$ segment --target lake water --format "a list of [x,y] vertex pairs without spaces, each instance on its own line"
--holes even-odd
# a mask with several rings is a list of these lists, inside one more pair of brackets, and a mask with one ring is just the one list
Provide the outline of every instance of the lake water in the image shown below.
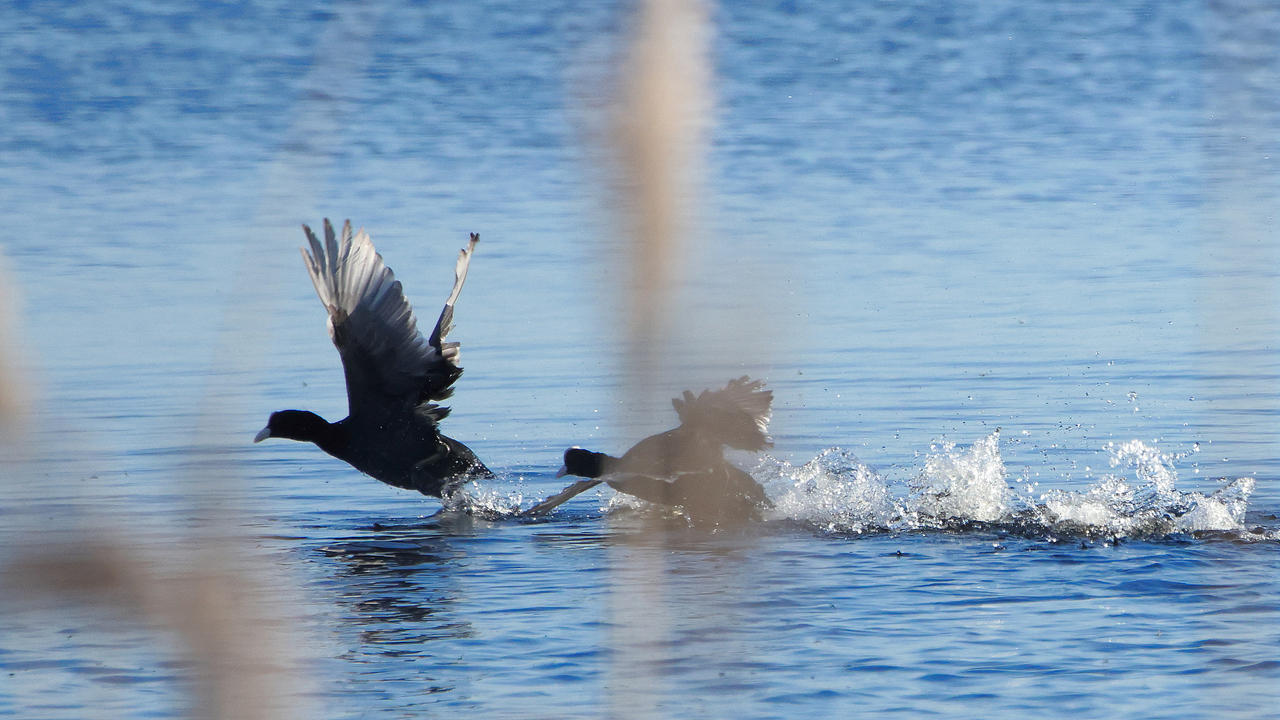
[[[30,402],[4,430],[0,512],[0,717],[436,717],[822,717],[855,713],[905,717],[1270,717],[1280,701],[1280,248],[1275,215],[1280,203],[1280,13],[1272,3],[1161,3],[793,3],[712,9],[713,109],[692,237],[677,253],[659,374],[641,400],[624,391],[627,269],[601,120],[632,17],[627,5],[463,3],[9,3],[0,7],[0,194],[6,207],[4,352]],[[380,484],[307,445],[250,441],[272,410],[300,407],[336,420],[346,412],[341,370],[296,247],[323,216],[366,226],[425,323],[435,318],[467,231],[483,236],[455,317],[465,365],[445,431],[468,444],[500,477],[469,488],[461,510]],[[775,391],[771,451],[738,458],[777,503],[764,523],[713,532],[602,491],[588,492],[536,523],[504,516],[559,489],[560,452],[574,444],[615,452],[675,421],[667,399],[748,373]]]

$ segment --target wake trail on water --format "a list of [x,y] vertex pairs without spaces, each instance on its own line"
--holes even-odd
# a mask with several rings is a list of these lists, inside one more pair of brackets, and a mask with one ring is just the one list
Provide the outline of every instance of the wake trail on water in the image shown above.
[[1248,477],[1227,481],[1211,494],[1176,489],[1175,457],[1137,440],[1107,446],[1111,469],[1082,491],[1054,489],[1039,493],[1038,484],[1017,478],[1011,483],[999,450],[999,430],[962,449],[950,443],[932,448],[921,471],[911,480],[896,483],[887,480],[844,448],[832,447],[799,467],[774,457],[762,456],[751,472],[767,489],[775,504],[766,519],[799,521],[829,532],[851,534],[912,531],[964,531],[983,530],[1049,539],[1082,538],[1091,539],[1197,537],[1221,536],[1245,540],[1280,540],[1280,529],[1247,526],[1245,516],[1255,480]]
[[[1245,541],[1280,541],[1280,527],[1263,527],[1246,522],[1247,503],[1255,487],[1255,478],[1222,479],[1220,488],[1208,494],[1177,489],[1176,456],[1137,440],[1108,445],[1110,472],[1103,473],[1083,490],[1050,489],[1042,492],[1039,483],[1008,474],[1000,450],[1000,432],[996,430],[965,448],[948,442],[931,447],[917,473],[908,480],[889,480],[845,448],[831,447],[800,466],[769,455],[756,456],[755,464],[742,466],[763,485],[774,506],[764,511],[765,522],[799,523],[827,533],[848,535],[903,532],[985,532],[1051,540],[1080,539],[1111,541],[1119,539],[1216,538]],[[445,511],[464,513],[495,520],[519,518],[523,510],[540,500],[542,494],[526,487],[524,477],[514,475],[500,479],[501,486],[472,482],[445,500]],[[607,493],[606,512],[646,511],[654,506],[621,493]]]

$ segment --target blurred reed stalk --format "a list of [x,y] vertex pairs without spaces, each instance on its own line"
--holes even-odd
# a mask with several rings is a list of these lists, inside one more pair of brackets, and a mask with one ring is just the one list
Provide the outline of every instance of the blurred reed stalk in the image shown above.
[[[676,369],[669,366],[681,352],[672,346],[670,317],[692,220],[711,104],[711,84],[709,7],[696,0],[644,0],[637,9],[633,34],[620,72],[612,112],[611,154],[617,161],[619,221],[628,240],[627,266],[614,277],[626,277],[624,311],[628,314],[625,361],[622,376],[623,424],[628,436],[648,435],[657,419],[652,417],[653,393],[665,385],[658,381]],[[664,615],[651,611],[664,603],[662,554],[646,550],[634,552],[624,544],[612,546],[610,609],[612,623],[608,697],[611,716],[622,718],[659,717],[661,641],[670,631],[654,623]]]
[[[1275,349],[1280,342],[1280,289],[1274,281],[1275,268],[1280,267],[1280,244],[1277,240],[1274,195],[1280,179],[1274,156],[1277,139],[1271,134],[1267,118],[1274,117],[1274,110],[1259,102],[1275,95],[1257,91],[1260,85],[1274,84],[1278,77],[1274,39],[1266,35],[1269,23],[1254,19],[1274,10],[1274,6],[1246,0],[1227,0],[1207,8],[1205,107],[1206,122],[1201,139],[1205,182],[1204,236],[1199,263],[1201,267],[1198,330],[1202,361],[1195,395],[1209,399],[1219,412],[1229,406],[1241,416],[1240,426],[1230,430],[1239,436],[1255,430],[1247,418],[1280,416],[1280,391],[1275,382]],[[1270,448],[1259,455],[1280,456],[1280,434],[1260,431],[1256,440]],[[1247,48],[1270,49],[1261,53]]]
[[18,436],[24,428],[29,402],[29,379],[22,373],[21,347],[17,325],[18,310],[17,295],[11,283],[4,258],[0,256],[0,445],[0,458],[6,457],[9,452],[18,449]]
[[[0,613],[26,615],[36,622],[63,627],[61,615],[72,608],[87,609],[129,627],[150,628],[157,649],[168,646],[164,638],[175,638],[181,686],[191,717],[212,720],[263,720],[309,716],[298,701],[296,663],[288,649],[289,623],[281,610],[294,604],[288,587],[254,559],[250,539],[236,536],[233,519],[224,508],[194,516],[212,516],[211,528],[154,542],[133,538],[128,517],[84,516],[69,499],[80,490],[67,482],[58,482],[59,468],[34,468],[34,463],[62,456],[56,448],[33,449],[30,443],[52,442],[36,429],[40,409],[27,383],[28,371],[15,351],[21,347],[13,311],[15,291],[0,266],[0,479],[9,484],[41,482],[44,494],[60,512],[54,522],[22,514],[22,508],[10,508],[11,530],[24,540],[0,550]],[[191,464],[192,485],[223,487],[237,478],[225,462]],[[189,525],[193,517],[185,517],[178,524]]]
[[[175,471],[190,506],[176,509],[178,525],[191,529],[157,543],[138,540],[130,533],[128,517],[64,518],[61,526],[41,529],[40,538],[0,551],[0,610],[27,612],[42,620],[69,607],[87,608],[154,630],[156,648],[165,648],[164,638],[174,638],[190,717],[211,720],[268,720],[315,717],[315,706],[305,698],[310,685],[300,668],[293,613],[301,598],[298,590],[258,553],[256,540],[237,528],[247,487],[217,447],[208,447],[201,437],[237,437],[244,414],[235,385],[259,369],[271,335],[258,321],[260,304],[269,301],[279,281],[261,261],[260,228],[270,227],[279,207],[296,208],[300,200],[322,195],[315,182],[317,164],[332,164],[332,156],[312,151],[340,145],[342,126],[335,118],[334,97],[350,97],[353,86],[366,78],[367,50],[378,18],[376,12],[357,7],[338,13],[318,41],[314,64],[303,84],[316,93],[299,107],[279,155],[259,171],[263,205],[245,219],[240,279],[227,306],[219,347],[210,360],[209,385],[198,405],[204,409],[192,431],[191,451]],[[13,319],[12,291],[0,267],[0,460],[7,461],[38,410],[22,375]],[[3,482],[24,482],[37,473],[20,462],[5,462]],[[51,492],[78,492],[71,486],[53,484]],[[300,219],[317,213],[297,207]],[[345,46],[346,52],[335,55],[326,48]]]
[[697,0],[647,0],[638,9],[635,30],[620,78],[613,110],[612,136],[618,167],[621,223],[629,240],[626,258],[629,278],[625,308],[628,313],[627,362],[623,379],[630,408],[644,407],[672,353],[669,344],[672,297],[682,279],[680,271],[693,218],[711,108],[708,7]]
[[[24,528],[24,542],[0,551],[0,608],[7,613],[23,613],[44,622],[73,606],[86,607],[154,630],[158,646],[161,634],[176,638],[181,665],[187,668],[185,680],[191,717],[217,720],[286,718],[297,701],[287,696],[289,664],[282,632],[284,624],[267,609],[283,601],[277,586],[268,586],[263,573],[251,571],[242,561],[246,549],[228,538],[174,539],[163,548],[153,548],[128,538],[127,521],[119,518],[82,518],[65,506],[52,528],[15,512],[11,517]],[[30,466],[35,456],[27,442],[40,437],[32,428],[37,414],[25,364],[16,351],[23,347],[16,325],[16,292],[0,263],[0,458],[6,483],[35,482],[39,474]],[[76,489],[46,480],[48,494],[53,498]]]
[[217,543],[166,561],[132,540],[112,538],[110,532],[66,532],[58,544],[26,549],[0,571],[0,585],[9,589],[0,596],[9,611],[50,613],[76,606],[88,607],[111,618],[152,629],[157,646],[165,635],[175,639],[190,717],[212,720],[264,720],[287,717],[306,717],[289,691],[294,687],[297,672],[289,652],[286,625],[271,608],[286,602],[277,584],[267,584],[265,573],[228,560],[243,549],[230,542]]

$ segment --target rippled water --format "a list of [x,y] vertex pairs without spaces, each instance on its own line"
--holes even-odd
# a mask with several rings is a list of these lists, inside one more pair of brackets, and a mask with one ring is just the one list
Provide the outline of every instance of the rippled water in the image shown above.
[[[14,3],[0,8],[0,193],[9,209],[3,268],[18,300],[13,342],[33,398],[25,432],[7,426],[0,508],[0,559],[129,557],[157,590],[39,594],[25,569],[0,576],[0,717],[219,715],[199,679],[278,660],[300,670],[277,689],[297,717],[427,716],[468,711],[488,717],[787,717],[856,712],[903,716],[1265,717],[1279,702],[1280,249],[1275,230],[1280,13],[1267,4],[1009,3],[722,7],[712,11],[715,107],[695,240],[681,255],[663,376],[645,408],[620,403],[622,238],[615,225],[602,114],[629,13],[620,6],[460,4],[102,4]],[[271,410],[303,406],[335,419],[345,412],[341,370],[298,255],[300,224],[327,216],[366,226],[423,318],[435,314],[467,231],[483,236],[455,317],[465,368],[446,428],[500,473],[441,514],[438,501],[380,485],[308,446],[249,442]],[[667,398],[747,373],[776,392],[770,453],[734,458],[763,483],[776,506],[763,523],[715,532],[602,490],[586,493],[537,523],[509,515],[557,489],[560,451],[573,443],[615,452],[672,421]]]

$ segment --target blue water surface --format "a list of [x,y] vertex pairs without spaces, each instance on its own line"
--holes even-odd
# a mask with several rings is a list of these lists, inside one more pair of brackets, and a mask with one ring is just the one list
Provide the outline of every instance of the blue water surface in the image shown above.
[[[1280,701],[1280,431],[1280,242],[1276,236],[1280,9],[1263,2],[774,3],[707,7],[711,95],[691,228],[672,254],[657,372],[641,397],[627,391],[630,252],[609,116],[635,14],[626,3],[118,3],[7,3],[0,10],[0,198],[4,198],[5,353],[30,404],[4,432],[0,530],[0,718],[231,716],[250,706],[270,717],[815,717],[859,713],[904,717],[1268,717]],[[482,237],[455,319],[465,367],[445,428],[500,474],[468,489],[455,508],[377,483],[308,445],[249,442],[272,410],[299,406],[336,420],[346,412],[341,368],[296,249],[323,216],[366,226],[424,323],[434,319],[469,231]],[[600,490],[586,493],[540,522],[511,518],[512,511],[557,490],[561,451],[574,444],[615,452],[675,422],[668,398],[745,374],[764,379],[775,392],[771,451],[734,458],[762,481],[777,506],[761,524],[712,530]],[[126,571],[48,582],[49,555]]]

